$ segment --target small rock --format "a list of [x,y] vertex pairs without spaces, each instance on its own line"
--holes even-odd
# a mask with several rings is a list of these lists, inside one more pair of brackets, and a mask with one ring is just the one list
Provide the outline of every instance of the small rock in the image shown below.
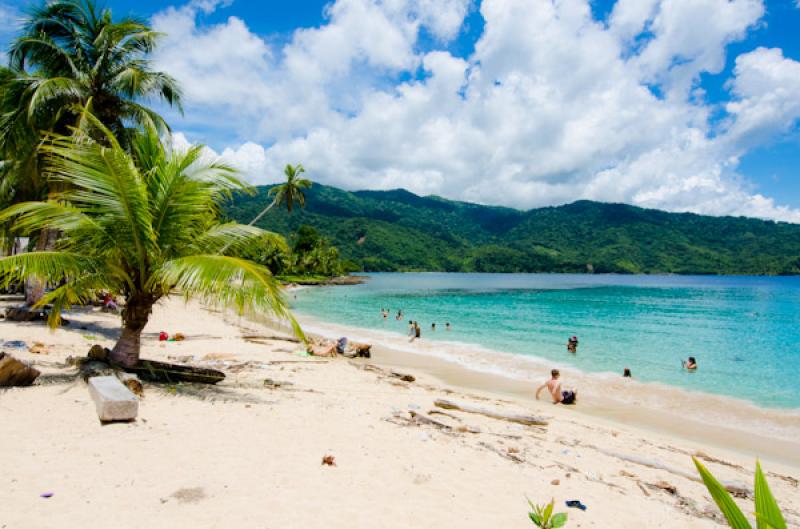
[[331,455],[326,455],[322,457],[322,465],[329,466],[336,466],[335,459],[335,457]]
[[560,481],[559,479],[555,479],[550,482],[552,486],[553,485],[556,486],[560,485]]

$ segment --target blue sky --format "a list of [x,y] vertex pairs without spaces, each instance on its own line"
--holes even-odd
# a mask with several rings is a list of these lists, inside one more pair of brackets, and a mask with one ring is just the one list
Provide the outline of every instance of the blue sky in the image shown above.
[[[569,64],[581,71],[580,57],[563,51],[563,47],[594,49],[569,20],[581,10],[582,0],[567,0],[554,10],[545,0],[472,1],[466,0],[405,0],[390,9],[376,0],[211,2],[205,9],[180,2],[107,0],[114,13],[152,17],[158,28],[188,32],[168,44],[158,63],[185,83],[220,83],[219,90],[188,90],[186,117],[169,114],[174,128],[188,141],[202,141],[216,152],[240,161],[256,182],[269,181],[288,156],[303,159],[320,181],[351,188],[407,187],[418,193],[433,193],[468,200],[530,207],[582,198],[628,202],[667,209],[754,215],[800,221],[800,129],[791,104],[800,52],[800,10],[793,0],[734,0],[725,18],[735,21],[726,26],[717,23],[723,5],[711,0],[658,1],[640,0],[639,6],[653,4],[651,13],[629,15],[641,26],[628,36],[622,22],[623,7],[607,0],[589,3],[590,16],[597,25],[595,46],[611,46],[596,60],[609,61],[606,71],[621,71],[598,82],[616,93],[646,86],[651,95],[632,94],[609,103],[608,116],[597,110],[614,95],[598,99],[589,74],[583,87],[558,65]],[[241,61],[241,70],[224,61],[213,65],[185,43],[193,39],[215,48],[214,39],[231,52],[228,62]],[[372,114],[382,101],[401,118],[402,127]],[[627,97],[633,97],[631,109],[641,105],[642,122],[630,116],[616,122]],[[433,80],[455,75],[447,94],[438,93]],[[249,86],[232,85],[216,78],[223,69]],[[565,97],[558,105],[540,101],[538,91]],[[536,33],[548,33],[565,39],[536,40]],[[763,82],[764,72],[779,72],[773,81]],[[384,144],[375,140],[376,129],[386,133]],[[360,41],[353,33],[376,31]],[[395,37],[396,56],[390,45],[380,46]],[[0,40],[10,38],[8,28],[0,31]],[[4,4],[23,11],[26,3]],[[515,18],[524,19],[528,25],[515,26]],[[564,123],[553,124],[561,111]],[[467,163],[448,159],[472,157]],[[497,77],[484,86],[487,74]],[[509,115],[494,122],[500,111]]]

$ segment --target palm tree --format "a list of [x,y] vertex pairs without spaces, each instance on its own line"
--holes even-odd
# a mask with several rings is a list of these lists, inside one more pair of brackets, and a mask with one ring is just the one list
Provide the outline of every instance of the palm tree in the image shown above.
[[[146,56],[155,48],[159,35],[144,22],[130,17],[114,21],[110,9],[98,9],[93,0],[54,0],[32,10],[22,29],[22,34],[9,46],[9,68],[0,68],[0,207],[27,200],[42,200],[49,191],[50,183],[41,169],[40,151],[43,135],[51,132],[66,134],[79,120],[82,109],[88,108],[126,145],[130,126],[146,125],[158,128],[163,133],[169,130],[167,124],[156,112],[140,103],[144,100],[161,100],[180,109],[180,91],[175,80],[165,73],[152,70]],[[58,233],[46,231],[38,235],[36,250],[51,248]],[[29,283],[28,304],[37,301],[42,285]]]
[[65,132],[79,116],[81,108],[86,107],[121,140],[125,140],[128,125],[152,125],[164,132],[169,128],[163,118],[139,102],[146,99],[160,99],[180,109],[181,93],[175,80],[165,73],[152,70],[146,56],[153,51],[161,34],[155,32],[143,21],[128,17],[114,22],[110,9],[98,10],[92,0],[54,0],[33,11],[23,27],[22,34],[10,46],[9,67],[3,76],[2,90],[6,93],[0,140],[4,143],[15,138],[20,127],[24,130]]
[[304,335],[289,311],[280,287],[267,268],[244,259],[219,254],[221,248],[231,246],[244,251],[269,233],[255,227],[220,222],[220,204],[236,191],[249,190],[230,167],[218,162],[203,162],[199,145],[179,153],[163,143],[153,126],[129,137],[129,149],[123,148],[108,128],[90,115],[91,125],[105,137],[103,142],[92,141],[85,135],[77,137],[57,136],[44,147],[46,168],[64,188],[49,200],[20,203],[0,212],[0,221],[13,219],[15,229],[25,232],[52,228],[63,233],[55,250],[27,253],[0,259],[0,282],[6,283],[32,277],[62,285],[44,296],[38,305],[52,304],[49,323],[57,326],[61,309],[93,299],[99,291],[107,291],[124,297],[121,335],[112,351],[111,360],[128,367],[139,361],[140,337],[155,304],[161,298],[176,292],[244,310],[266,312],[290,321],[298,337]]
[[285,203],[288,212],[291,213],[294,205],[296,203],[303,207],[305,206],[305,196],[303,190],[310,188],[312,184],[311,180],[299,177],[305,170],[301,163],[294,166],[287,164],[284,170],[286,181],[273,187],[268,191],[268,195],[274,197],[268,206],[251,221],[248,225],[252,226],[266,214],[271,208]]

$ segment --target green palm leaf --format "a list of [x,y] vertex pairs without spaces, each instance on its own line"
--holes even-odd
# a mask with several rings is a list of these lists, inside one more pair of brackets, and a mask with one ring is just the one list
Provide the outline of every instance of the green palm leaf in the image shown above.
[[768,484],[765,478],[759,461],[756,463],[755,484],[755,500],[757,529],[786,529],[786,523],[782,514],[771,492]]
[[752,529],[750,524],[731,496],[724,487],[707,469],[700,461],[693,457],[692,458],[703,481],[715,502],[733,529]]

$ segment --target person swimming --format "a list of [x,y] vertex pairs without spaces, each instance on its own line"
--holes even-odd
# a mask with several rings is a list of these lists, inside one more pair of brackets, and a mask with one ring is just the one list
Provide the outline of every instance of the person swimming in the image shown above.
[[550,394],[554,404],[563,404],[568,405],[576,403],[577,399],[577,391],[571,390],[562,390],[560,379],[560,373],[558,369],[551,369],[551,378],[543,384],[537,388],[535,396],[538,401],[542,389],[547,389]]
[[682,366],[686,369],[690,371],[693,371],[697,369],[697,363],[695,357],[691,356],[689,356],[687,360],[682,362]]
[[449,322],[447,322],[445,327],[447,332],[451,330],[451,326]]
[[567,346],[567,350],[570,352],[575,353],[577,352],[578,340],[577,336],[572,336],[572,337],[568,339]]

